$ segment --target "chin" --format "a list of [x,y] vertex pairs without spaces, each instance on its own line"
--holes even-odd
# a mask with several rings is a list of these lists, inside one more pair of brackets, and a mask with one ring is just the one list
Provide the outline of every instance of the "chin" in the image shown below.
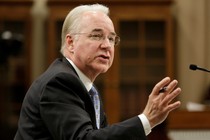
[[107,72],[111,65],[110,65],[106,63],[107,64],[97,63],[94,67],[96,68],[94,69],[100,73],[103,73]]
[[102,73],[106,73],[108,71],[109,67],[106,67],[102,68],[99,70],[101,74]]

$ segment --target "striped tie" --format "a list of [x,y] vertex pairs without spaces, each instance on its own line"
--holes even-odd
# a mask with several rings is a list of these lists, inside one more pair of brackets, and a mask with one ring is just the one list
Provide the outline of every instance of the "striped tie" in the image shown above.
[[100,103],[99,96],[97,91],[94,87],[93,85],[89,92],[90,95],[93,103],[94,104],[96,119],[96,123],[98,130],[100,127]]

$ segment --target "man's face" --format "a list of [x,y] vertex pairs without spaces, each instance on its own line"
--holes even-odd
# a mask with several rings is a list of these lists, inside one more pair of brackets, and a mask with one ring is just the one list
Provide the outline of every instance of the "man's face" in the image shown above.
[[95,79],[95,78],[98,74],[106,72],[109,69],[113,62],[114,54],[114,48],[113,39],[115,39],[115,34],[114,27],[112,22],[108,16],[102,13],[98,12],[89,12],[85,13],[81,23],[80,33],[76,33],[74,34],[75,38],[73,39],[72,40],[72,47],[71,51],[73,52],[71,59],[83,73],[84,73],[91,79]]

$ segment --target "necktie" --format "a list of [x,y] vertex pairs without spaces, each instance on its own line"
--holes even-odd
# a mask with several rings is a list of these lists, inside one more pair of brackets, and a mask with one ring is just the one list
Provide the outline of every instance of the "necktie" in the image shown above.
[[95,112],[96,118],[96,122],[97,128],[100,128],[100,103],[99,96],[97,91],[94,87],[93,85],[89,92],[90,95],[93,103],[94,105]]

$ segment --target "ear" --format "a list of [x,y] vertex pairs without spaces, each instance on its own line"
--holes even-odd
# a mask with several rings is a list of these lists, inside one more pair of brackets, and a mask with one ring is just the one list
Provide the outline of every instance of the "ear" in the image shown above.
[[73,43],[73,39],[71,35],[69,34],[67,34],[66,37],[66,47],[69,52],[73,53],[74,51]]

